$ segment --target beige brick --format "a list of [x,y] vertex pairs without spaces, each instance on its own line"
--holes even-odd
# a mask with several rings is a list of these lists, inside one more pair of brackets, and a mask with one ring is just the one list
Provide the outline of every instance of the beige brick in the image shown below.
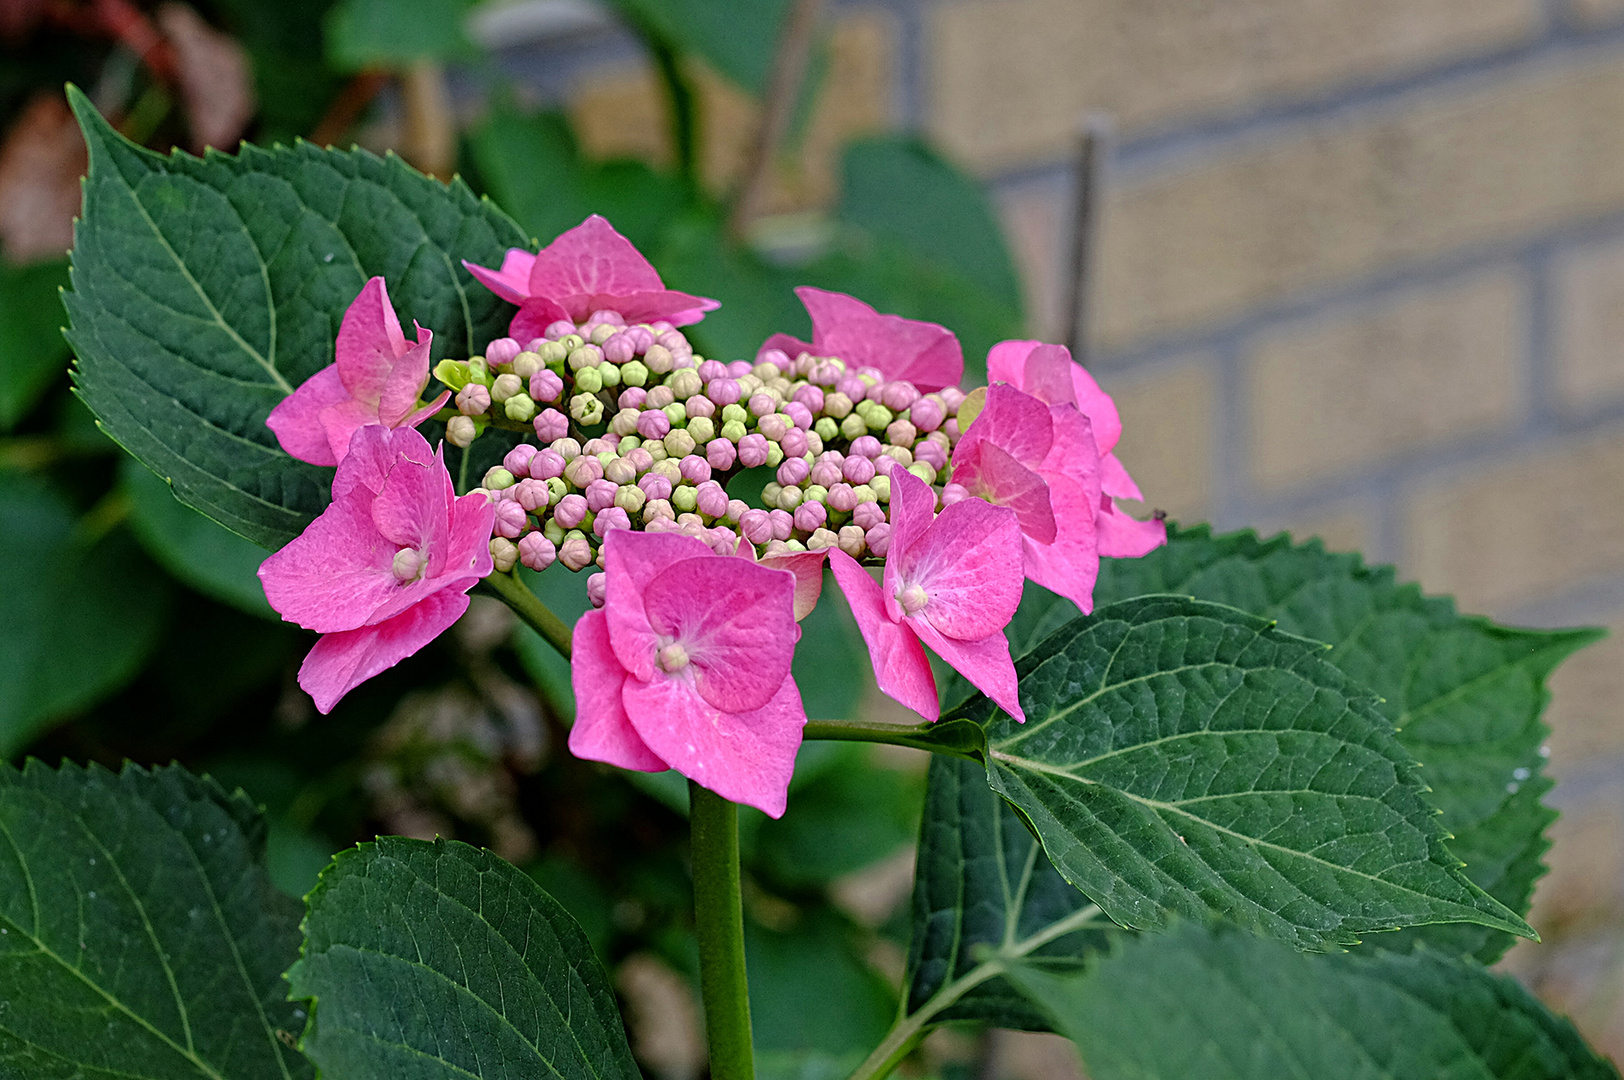
[[1554,269],[1555,323],[1555,380],[1560,402],[1567,409],[1579,411],[1624,398],[1624,241],[1579,249],[1561,256]]
[[1414,97],[1375,116],[1316,125],[1311,131],[1223,155],[1202,165],[1117,189],[1107,200],[1101,231],[1099,331],[1109,345],[1212,320],[1299,290],[1488,241],[1503,241],[1624,205],[1624,97],[1624,56],[1574,67],[1543,68],[1472,91]]
[[1527,38],[1540,23],[1537,0],[1321,0],[1311,3],[1253,0],[1201,3],[1184,0],[960,0],[935,6],[928,24],[930,130],[954,153],[976,167],[993,168],[1065,155],[1085,110],[1108,110],[1129,130],[1168,123],[1188,114],[1232,109],[1270,98],[1302,97],[1341,84],[1414,69]]
[[[767,210],[785,211],[824,205],[834,197],[838,184],[840,148],[851,139],[883,130],[890,118],[894,28],[883,13],[859,12],[840,18],[831,33],[827,71],[819,88],[819,96],[800,143],[788,149],[775,169]],[[587,154],[596,159],[631,157],[668,167],[674,158],[663,86],[647,64],[596,72],[575,89],[568,112]],[[757,127],[760,112],[754,99],[704,65],[695,64],[689,72],[695,86],[700,127],[699,168],[707,187],[723,192],[739,177]]]
[[1592,766],[1609,759],[1624,763],[1624,609],[1607,620],[1611,636],[1575,654],[1558,668],[1550,682],[1552,698],[1545,717],[1552,730],[1549,740],[1552,767],[1559,775],[1578,766]]
[[1375,541],[1375,510],[1363,499],[1349,499],[1300,514],[1267,520],[1267,524],[1259,524],[1256,529],[1261,536],[1267,537],[1281,531],[1290,533],[1294,541],[1300,543],[1313,538],[1321,539],[1329,551],[1370,553]]
[[1406,573],[1419,579],[1428,591],[1455,594],[1463,610],[1490,614],[1576,586],[1599,574],[1624,570],[1624,443],[1624,430],[1614,429],[1479,470],[1414,486],[1405,499]]
[[1248,449],[1251,477],[1260,491],[1275,493],[1358,471],[1456,437],[1489,431],[1510,423],[1521,408],[1520,369],[1525,350],[1527,310],[1525,275],[1501,270],[1372,305],[1347,315],[1298,322],[1261,336],[1249,346],[1243,379],[1249,408]]
[[1146,496],[1146,504],[1124,504],[1142,518],[1153,508],[1163,510],[1176,520],[1189,523],[1204,521],[1211,504],[1216,398],[1216,381],[1210,356],[1199,354],[1158,363],[1146,370],[1101,374],[1100,383],[1116,400],[1124,427],[1116,452]]

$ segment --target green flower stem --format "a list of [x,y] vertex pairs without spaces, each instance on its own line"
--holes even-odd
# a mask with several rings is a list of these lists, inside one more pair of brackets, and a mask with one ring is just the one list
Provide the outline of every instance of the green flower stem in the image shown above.
[[803,730],[803,740],[862,741],[911,747],[976,761],[982,761],[980,750],[971,743],[957,743],[943,737],[950,729],[944,725],[927,722],[914,725],[902,725],[882,722],[810,720]]
[[885,1038],[851,1076],[850,1080],[884,1080],[918,1045],[937,1016],[976,986],[1004,973],[1010,961],[1019,959],[1052,941],[1100,921],[1102,913],[1098,906],[1090,905],[1021,941],[1014,941],[1012,934],[999,949],[958,979],[943,987],[915,1012],[899,1019]]
[[743,937],[737,805],[690,780],[690,816],[695,918],[700,956],[701,983],[712,1080],[754,1080],[750,1014]]
[[514,573],[493,572],[481,583],[506,603],[513,611],[566,659],[571,657],[571,629],[537,597]]

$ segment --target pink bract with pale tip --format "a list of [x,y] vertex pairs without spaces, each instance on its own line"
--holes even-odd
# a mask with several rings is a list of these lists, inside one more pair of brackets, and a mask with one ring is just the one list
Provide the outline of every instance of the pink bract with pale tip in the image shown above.
[[989,386],[984,407],[954,448],[952,480],[970,495],[1013,510],[1019,522],[1025,575],[1036,583],[1075,602],[1083,613],[1092,611],[1092,593],[1099,571],[1097,520],[1101,497],[1100,460],[1089,420],[1072,404],[1049,405],[1006,384]]
[[1166,542],[1166,526],[1161,520],[1138,521],[1116,506],[1114,499],[1143,500],[1141,491],[1113,452],[1121,436],[1122,424],[1114,401],[1082,366],[1073,361],[1067,347],[1034,341],[1014,340],[997,343],[988,353],[988,383],[1005,382],[1049,405],[1072,404],[1090,421],[1100,460],[1101,492],[1096,524],[1099,555],[1109,557],[1139,557]]
[[510,327],[513,338],[523,341],[545,336],[548,326],[563,319],[580,325],[596,311],[615,311],[629,324],[665,321],[676,327],[699,322],[705,313],[720,306],[718,301],[667,289],[654,267],[605,219],[595,213],[535,254],[517,248],[509,249],[497,271],[463,261],[470,273],[499,296],[521,306]]
[[900,468],[891,473],[891,529],[882,582],[877,583],[857,561],[837,548],[829,550],[830,565],[868,647],[880,690],[932,721],[940,716],[937,688],[922,645],[926,645],[1019,722],[1024,722],[1015,672],[1004,630],[1019,605],[1022,589],[1021,531],[1015,511],[974,498],[963,499],[934,516],[936,494],[925,482]]
[[367,425],[414,428],[435,414],[451,396],[449,390],[419,409],[418,399],[428,381],[432,331],[417,326],[417,343],[407,343],[381,277],[370,278],[346,312],[337,335],[335,363],[316,373],[274,408],[265,421],[285,451],[294,457],[316,465],[335,466],[343,459],[357,430]]
[[493,570],[489,544],[495,511],[483,493],[457,497],[442,458],[415,429],[369,425],[356,431],[334,477],[332,504],[299,536],[265,560],[258,571],[269,603],[286,619],[323,635],[304,660],[297,679],[324,715],[350,690],[419,650],[452,625],[468,607],[467,590]]
[[754,806],[774,817],[782,815],[806,716],[790,667],[800,632],[795,619],[796,579],[791,573],[717,554],[702,541],[687,535],[616,530],[604,539],[605,593],[603,609],[588,612],[575,624],[571,677],[577,701],[577,718],[568,741],[573,754],[643,772],[671,768],[729,800]]
[[873,307],[851,296],[807,286],[794,289],[813,321],[813,342],[807,343],[787,334],[775,334],[763,344],[757,356],[776,348],[793,358],[802,352],[842,358],[850,369],[866,367],[877,368],[888,382],[905,381],[926,393],[959,384],[963,375],[962,347],[953,333],[940,325],[877,312]]

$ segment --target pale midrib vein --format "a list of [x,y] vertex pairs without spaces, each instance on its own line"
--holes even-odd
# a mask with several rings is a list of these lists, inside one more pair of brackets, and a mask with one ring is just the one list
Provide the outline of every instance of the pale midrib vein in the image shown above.
[[53,1049],[24,1036],[14,1029],[0,1027],[9,1037],[26,1047],[37,1050],[52,1059],[84,1068],[94,1069],[100,1074],[122,1077],[128,1077],[132,1080],[154,1080],[150,1075],[130,1072],[106,1065],[67,1057]]
[[1462,695],[1475,691],[1480,683],[1501,677],[1508,671],[1520,668],[1536,657],[1537,653],[1508,663],[1501,664],[1472,678],[1412,709],[1405,710],[1395,721],[1396,728],[1403,729],[1416,720],[1424,717],[1434,710],[1440,709]]
[[[1332,740],[1343,746],[1354,745],[1327,732],[1294,728],[1274,729],[1239,728],[1221,730],[1205,728],[1194,731],[1181,732],[1115,749],[1080,761],[1056,764],[1053,768],[1081,769],[1112,758],[1182,740],[1207,736],[1219,737],[1265,735],[1272,736],[1295,735],[1299,736],[1310,735]],[[999,743],[989,751],[995,756],[1012,761],[1029,761],[1034,760],[1005,753],[1000,747],[1014,745],[1017,740],[1011,739]]]
[[32,875],[29,871],[27,858],[18,844],[6,822],[0,818],[0,829],[16,856],[19,869],[28,888],[31,905],[33,929],[29,936],[37,940],[37,935],[42,931],[39,901]]

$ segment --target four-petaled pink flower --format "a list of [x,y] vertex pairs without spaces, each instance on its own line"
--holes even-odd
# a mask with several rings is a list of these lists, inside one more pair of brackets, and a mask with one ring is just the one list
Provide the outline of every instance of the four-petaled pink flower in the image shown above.
[[370,278],[344,315],[336,341],[336,362],[316,373],[273,409],[266,422],[288,454],[316,465],[334,466],[344,458],[355,431],[366,425],[414,428],[437,412],[449,397],[449,390],[419,409],[418,400],[428,380],[432,331],[419,327],[417,344],[407,344],[381,276]]
[[551,323],[566,319],[579,325],[597,310],[615,311],[629,324],[665,321],[678,327],[701,321],[705,312],[719,308],[719,301],[666,289],[657,271],[605,218],[594,214],[535,254],[517,248],[508,250],[498,271],[464,261],[463,265],[494,293],[521,307],[511,324],[510,332],[519,342],[542,337]]
[[853,558],[837,548],[829,549],[830,564],[869,650],[880,690],[932,721],[939,716],[938,694],[923,642],[1015,719],[1024,723],[1015,672],[1003,630],[1013,617],[1022,593],[1021,532],[1015,511],[971,497],[955,503],[933,518],[936,495],[926,482],[899,468],[891,472],[891,531],[882,584],[876,582]]
[[940,325],[878,312],[868,304],[844,294],[806,286],[794,289],[813,322],[813,341],[808,343],[782,333],[771,336],[758,353],[778,348],[794,359],[800,352],[842,358],[850,368],[871,367],[879,370],[887,381],[907,381],[926,394],[950,386],[957,386],[964,374],[961,344],[953,333]]
[[572,676],[578,715],[568,741],[575,755],[645,772],[673,769],[730,800],[753,805],[774,817],[782,815],[806,716],[790,667],[800,631],[795,619],[795,576],[715,552],[699,539],[679,534],[614,530],[605,539],[605,601],[601,610],[588,611],[576,625],[573,638]]
[[1072,361],[1068,348],[1034,341],[1004,341],[991,348],[988,358],[989,383],[1005,382],[1049,405],[1073,404],[1090,420],[1100,460],[1100,494],[1096,526],[1099,556],[1139,557],[1166,542],[1166,526],[1161,520],[1138,521],[1115,506],[1115,498],[1143,500],[1142,493],[1113,452],[1123,429],[1114,401],[1082,366]]
[[1101,500],[1100,462],[1089,420],[1072,404],[1049,405],[1008,385],[995,384],[988,389],[984,408],[954,447],[952,481],[970,495],[1012,509],[1019,520],[1025,575],[1036,583],[1075,602],[1084,614],[1092,611],[1092,592],[1098,575],[1099,557],[1096,523]]
[[493,570],[489,544],[495,511],[482,493],[456,498],[443,458],[413,428],[370,425],[357,430],[335,474],[332,503],[308,528],[261,565],[259,573],[269,603],[287,620],[323,634],[302,665],[297,679],[325,715],[347,691],[418,651],[454,623],[469,606],[467,590]]

